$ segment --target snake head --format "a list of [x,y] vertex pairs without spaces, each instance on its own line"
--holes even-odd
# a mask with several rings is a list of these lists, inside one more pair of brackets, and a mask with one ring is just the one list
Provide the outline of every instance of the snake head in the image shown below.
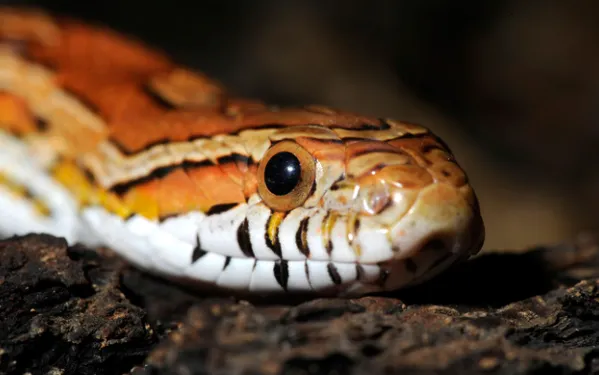
[[[435,275],[457,261],[478,253],[483,244],[485,231],[477,199],[466,175],[447,146],[427,129],[415,125],[391,121],[382,121],[378,126],[373,125],[338,127],[312,125],[286,128],[271,135],[271,145],[260,164],[258,171],[260,182],[258,190],[263,202],[275,211],[284,212],[287,217],[295,217],[297,247],[312,261],[329,262],[336,270],[345,269],[349,279],[355,276],[360,282],[348,283],[346,293],[361,293],[365,290],[389,290],[420,282]],[[357,276],[347,267],[348,263],[356,267]]]

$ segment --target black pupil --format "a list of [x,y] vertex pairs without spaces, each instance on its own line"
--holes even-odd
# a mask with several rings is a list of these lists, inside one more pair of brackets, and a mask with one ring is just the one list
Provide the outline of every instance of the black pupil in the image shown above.
[[290,193],[300,181],[301,173],[301,167],[298,158],[293,154],[289,152],[280,152],[272,157],[268,162],[265,168],[264,175],[266,186],[271,193],[281,196]]

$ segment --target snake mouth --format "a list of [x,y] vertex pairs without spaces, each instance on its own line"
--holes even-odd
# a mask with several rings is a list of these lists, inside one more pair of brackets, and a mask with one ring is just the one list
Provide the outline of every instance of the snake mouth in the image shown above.
[[480,230],[476,227],[483,222],[475,219],[473,225],[473,236],[471,241],[456,246],[456,239],[446,235],[429,238],[413,255],[403,258],[394,258],[377,264],[379,271],[378,277],[356,282],[347,286],[340,294],[350,297],[376,292],[388,292],[417,285],[433,279],[453,265],[466,260],[470,256],[476,254],[481,248],[484,241],[484,226]]

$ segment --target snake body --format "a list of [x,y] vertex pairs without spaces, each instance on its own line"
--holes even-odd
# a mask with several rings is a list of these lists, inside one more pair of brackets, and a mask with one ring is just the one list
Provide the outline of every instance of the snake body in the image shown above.
[[265,294],[292,293],[351,295],[402,288],[432,277],[456,262],[480,251],[484,237],[484,228],[476,195],[450,150],[440,139],[423,126],[387,119],[370,117],[319,106],[277,108],[258,101],[232,97],[218,82],[169,60],[165,55],[105,28],[32,10],[1,8],[0,19],[0,232],[3,236],[41,232],[63,237],[71,244],[110,248],[140,269],[175,280],[232,292]]

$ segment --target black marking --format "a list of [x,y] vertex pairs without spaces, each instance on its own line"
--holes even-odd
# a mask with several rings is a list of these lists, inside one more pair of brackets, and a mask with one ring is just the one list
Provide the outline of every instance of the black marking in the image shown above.
[[326,251],[329,256],[331,255],[333,249],[333,245],[332,240],[333,239],[329,238],[326,244],[325,249]]
[[237,136],[242,132],[249,130],[258,130],[271,128],[272,129],[281,129],[288,128],[288,126],[283,124],[273,123],[266,123],[262,124],[255,124],[251,126],[238,128],[238,130],[227,133],[219,133],[208,135],[209,136],[204,135],[192,136],[188,137],[188,141],[194,141],[200,139],[209,139],[215,136],[224,134],[233,136]]
[[450,155],[454,156],[453,155],[452,151],[449,146],[443,139],[436,135],[431,133],[427,134],[434,139],[437,142],[446,150],[443,151],[447,151]]
[[19,40],[13,39],[8,36],[3,36],[3,38],[8,38],[1,41],[4,43],[8,42],[10,48],[15,50],[18,54],[22,58],[28,62],[31,63],[40,65],[51,71],[58,71],[58,63],[54,61],[42,60],[37,59],[36,56],[33,56],[32,51],[28,47],[30,44],[30,42],[23,40]]
[[33,200],[37,198],[33,192],[26,186],[21,186],[23,195],[25,199],[29,200]]
[[40,133],[46,132],[49,128],[49,124],[48,124],[47,120],[44,119],[36,116],[35,118],[35,122],[36,128]]
[[341,124],[337,124],[327,125],[326,127],[330,129],[342,129],[350,131],[370,131],[389,130],[391,127],[389,123],[383,119],[379,118],[379,124],[372,124],[364,122],[356,126],[350,126]]
[[[186,141],[191,142],[204,139],[211,139],[215,136],[224,134],[232,136],[236,136],[243,131],[250,130],[258,130],[266,128],[279,129],[288,127],[281,124],[262,124],[249,127],[243,127],[234,132],[226,133],[218,133],[206,135],[192,135],[187,137]],[[148,151],[153,147],[170,143],[173,141],[168,138],[162,138],[149,143],[138,149],[132,151],[128,150],[125,146],[113,138],[108,138],[112,144],[116,146],[123,155],[128,156],[134,155]]]
[[18,129],[11,128],[9,129],[3,129],[3,131],[5,131],[9,133],[12,136],[16,138],[17,138],[21,139],[19,138],[23,137],[23,132],[20,132],[16,130]]
[[78,93],[67,87],[62,86],[61,89],[66,93],[71,96],[72,96],[84,106],[95,114],[103,118],[101,115],[101,112],[98,106],[90,100],[90,99],[83,95]]
[[238,228],[237,233],[237,241],[244,255],[251,258],[254,258],[254,254],[251,242],[249,230],[249,223],[247,218],[245,218]]
[[[311,137],[310,135],[307,135],[306,138],[309,138],[311,142],[320,144],[324,147],[328,146],[331,144],[336,144],[343,145],[343,139],[329,138],[322,139],[318,138]],[[291,138],[280,138],[282,139],[275,140],[271,140],[271,147],[279,143],[286,142],[293,142],[297,144],[298,144],[297,141]],[[329,128],[328,126],[325,127]]]
[[357,263],[355,267],[356,269],[356,280],[358,281],[363,280],[365,273],[364,269],[363,269],[362,265],[358,264]]
[[95,176],[93,174],[88,168],[84,167],[82,167],[81,170],[83,174],[87,181],[88,182],[92,185],[95,186],[97,185]]
[[130,181],[115,184],[109,190],[120,196],[124,195],[131,189],[138,185],[151,181],[158,178],[162,178],[180,168],[186,171],[204,167],[221,165],[227,163],[233,163],[242,162],[248,165],[253,163],[247,156],[236,153],[224,156],[217,159],[217,164],[208,159],[201,161],[191,161],[185,160],[181,163],[159,167],[153,170],[148,174]]
[[429,133],[423,133],[417,134],[409,133],[405,133],[397,137],[389,139],[387,139],[383,142],[390,144],[389,143],[396,141],[404,140],[409,139],[414,139],[423,138],[429,135]]
[[355,219],[353,226],[353,231],[354,235],[355,233],[356,235],[359,230],[361,225],[361,220],[358,218]]
[[172,219],[179,217],[180,214],[178,213],[172,213],[170,214],[160,215],[158,218],[158,222],[162,223],[168,220],[174,218]]
[[124,220],[125,222],[130,220],[136,216],[137,214],[134,212],[130,214],[125,217]]
[[310,256],[310,251],[307,238],[308,228],[310,217],[305,217],[307,218],[302,219],[300,223],[295,237],[296,245],[301,253],[307,258],[311,257]]
[[[377,131],[382,130],[386,130],[390,129],[390,125],[385,121],[380,121],[383,122],[379,125],[370,124],[364,123],[362,124],[357,128],[355,130],[364,131],[374,130]],[[350,130],[354,130],[355,129],[352,129]]]
[[200,239],[199,235],[196,235],[196,244],[193,250],[192,255],[192,263],[194,263],[199,259],[205,255],[207,254],[207,252],[201,248]]
[[364,140],[370,141],[371,139],[363,137],[346,137],[342,138],[343,143],[347,145],[347,144],[351,142],[362,141],[366,141]]
[[304,270],[306,277],[306,281],[307,279],[308,283],[313,290],[312,285],[310,279],[310,273],[309,268],[307,260],[305,263],[304,261]]
[[[326,235],[326,239],[325,250],[330,257],[333,249],[333,245],[331,236],[332,228],[330,228],[329,221],[330,216],[335,214],[333,214],[331,211],[327,212],[323,220],[322,225],[323,226],[322,231],[323,235]],[[333,225],[335,224],[334,222]]]
[[409,258],[404,261],[405,266],[408,271],[412,273],[416,273],[418,269],[418,267],[416,263],[413,259]]
[[336,267],[333,263],[328,263],[327,267],[328,273],[330,277],[334,284],[339,285],[342,283],[342,279]]
[[[360,150],[354,150],[350,153],[348,150],[349,155],[352,159],[361,156],[373,153],[384,154],[380,156],[384,157],[390,155],[402,155],[407,156],[407,154],[401,150],[390,145],[386,143],[377,142],[377,145],[366,148],[366,147]],[[365,142],[372,142],[369,140],[365,140]]]
[[193,162],[185,161],[180,164],[172,165],[156,168],[150,173],[142,177],[125,182],[114,184],[109,190],[120,196],[124,195],[131,189],[137,186],[155,179],[159,179],[164,177],[178,168],[189,169],[203,167],[215,164],[210,161],[206,160],[199,162]]
[[339,184],[340,182],[344,180],[346,176],[344,172],[331,186],[328,190],[335,191],[341,188],[341,187]]
[[436,149],[441,151],[446,152],[446,150],[443,150],[442,146],[441,146],[437,144],[424,144],[423,146],[422,144],[421,150],[420,150],[422,154],[426,154]]
[[287,291],[288,280],[289,276],[288,263],[286,260],[278,260],[280,261],[276,261],[274,265],[274,270],[273,268],[275,278],[280,286],[286,291]]
[[276,228],[274,236],[274,242],[270,240],[269,232],[270,222],[273,218],[274,214],[273,216],[272,213],[267,221],[265,231],[265,241],[268,247],[280,258],[282,258],[282,254],[281,245],[278,237],[279,231],[279,226]]
[[130,156],[142,153],[148,151],[154,147],[167,144],[172,142],[172,140],[168,138],[162,138],[152,142],[148,143],[142,148],[138,150],[132,151],[128,150],[124,145],[112,137],[109,138],[110,143],[114,145],[122,154],[126,156]]
[[[203,139],[210,139],[217,135],[226,134],[230,136],[237,136],[242,132],[250,130],[273,129],[281,129],[288,128],[288,125],[276,123],[267,123],[263,124],[256,124],[246,127],[242,127],[230,133],[219,133],[204,135],[190,135],[185,141],[190,142]],[[135,155],[147,151],[156,146],[167,144],[173,141],[168,138],[164,138],[151,142],[136,150],[132,151],[128,149],[122,144],[112,137],[108,139],[123,155],[128,156]],[[325,126],[330,129],[341,129],[362,131],[363,130],[387,130],[391,128],[385,120],[381,125],[363,124],[355,128],[345,126],[338,124]],[[316,138],[312,140],[319,142],[342,143],[352,140],[363,140],[366,138],[360,137],[348,137],[341,139],[331,139],[321,140]],[[161,98],[150,90],[147,90],[147,93],[158,101],[163,102],[168,108],[173,106]],[[407,133],[398,138],[417,137],[421,135],[415,135]],[[90,109],[96,106],[89,104]]]
[[387,130],[391,129],[391,126],[385,118],[379,118],[379,122],[380,121],[382,125],[380,129],[383,130]]
[[401,140],[412,139],[420,139],[422,143],[426,138],[430,136],[431,133],[427,130],[426,131],[418,133],[409,133],[409,132],[402,134],[400,136],[393,138],[384,140],[387,143]]
[[317,185],[316,184],[316,179],[314,179],[314,180],[311,187],[310,192],[307,199],[308,199],[313,196],[316,190]]
[[378,283],[380,286],[384,286],[389,276],[389,270],[386,269],[381,267],[379,273]]
[[[228,133],[219,133],[204,135],[192,135],[187,138],[187,142],[191,142],[202,139],[210,139],[215,136],[225,134],[232,136],[238,136],[241,132],[249,130],[274,129],[281,129],[289,127],[288,125],[276,123],[266,123],[264,124],[253,124],[252,126],[242,127],[235,131]],[[123,155],[128,156],[135,155],[149,150],[153,147],[170,143],[173,140],[166,138],[160,139],[145,145],[139,149],[132,151],[128,150],[125,146],[111,137],[109,139],[112,144],[116,146]],[[386,130],[390,129],[390,125],[386,121],[382,121],[382,125],[363,124],[358,127],[354,128],[341,125],[339,124],[329,125],[325,126],[330,129],[341,129],[362,131],[363,130]],[[342,143],[353,140],[363,140],[366,138],[360,137],[346,137],[341,140],[329,139],[325,140],[328,142],[337,143]],[[415,134],[407,133],[396,139],[405,138],[413,138],[420,137],[422,134]],[[96,107],[90,104],[89,104],[90,109]],[[440,143],[445,146],[444,142],[440,139]],[[317,141],[319,139],[313,139]]]
[[211,206],[209,210],[206,213],[206,215],[214,215],[219,214],[225,212],[238,205],[240,203],[226,203],[224,204],[219,204]]
[[142,86],[144,93],[148,95],[155,103],[163,109],[163,110],[168,111],[176,110],[177,108],[176,106],[160,95],[148,84],[146,84]]
[[225,260],[225,263],[224,263],[222,271],[223,271],[229,266],[231,259],[231,257],[227,256]]
[[380,162],[376,164],[366,173],[371,173],[376,172],[390,165],[394,165],[392,164],[388,164],[385,162]]
[[233,153],[228,155],[220,157],[217,160],[219,164],[222,164],[230,162],[235,163],[240,162],[246,165],[251,165],[256,163],[254,161],[251,157],[244,155],[236,153]]

